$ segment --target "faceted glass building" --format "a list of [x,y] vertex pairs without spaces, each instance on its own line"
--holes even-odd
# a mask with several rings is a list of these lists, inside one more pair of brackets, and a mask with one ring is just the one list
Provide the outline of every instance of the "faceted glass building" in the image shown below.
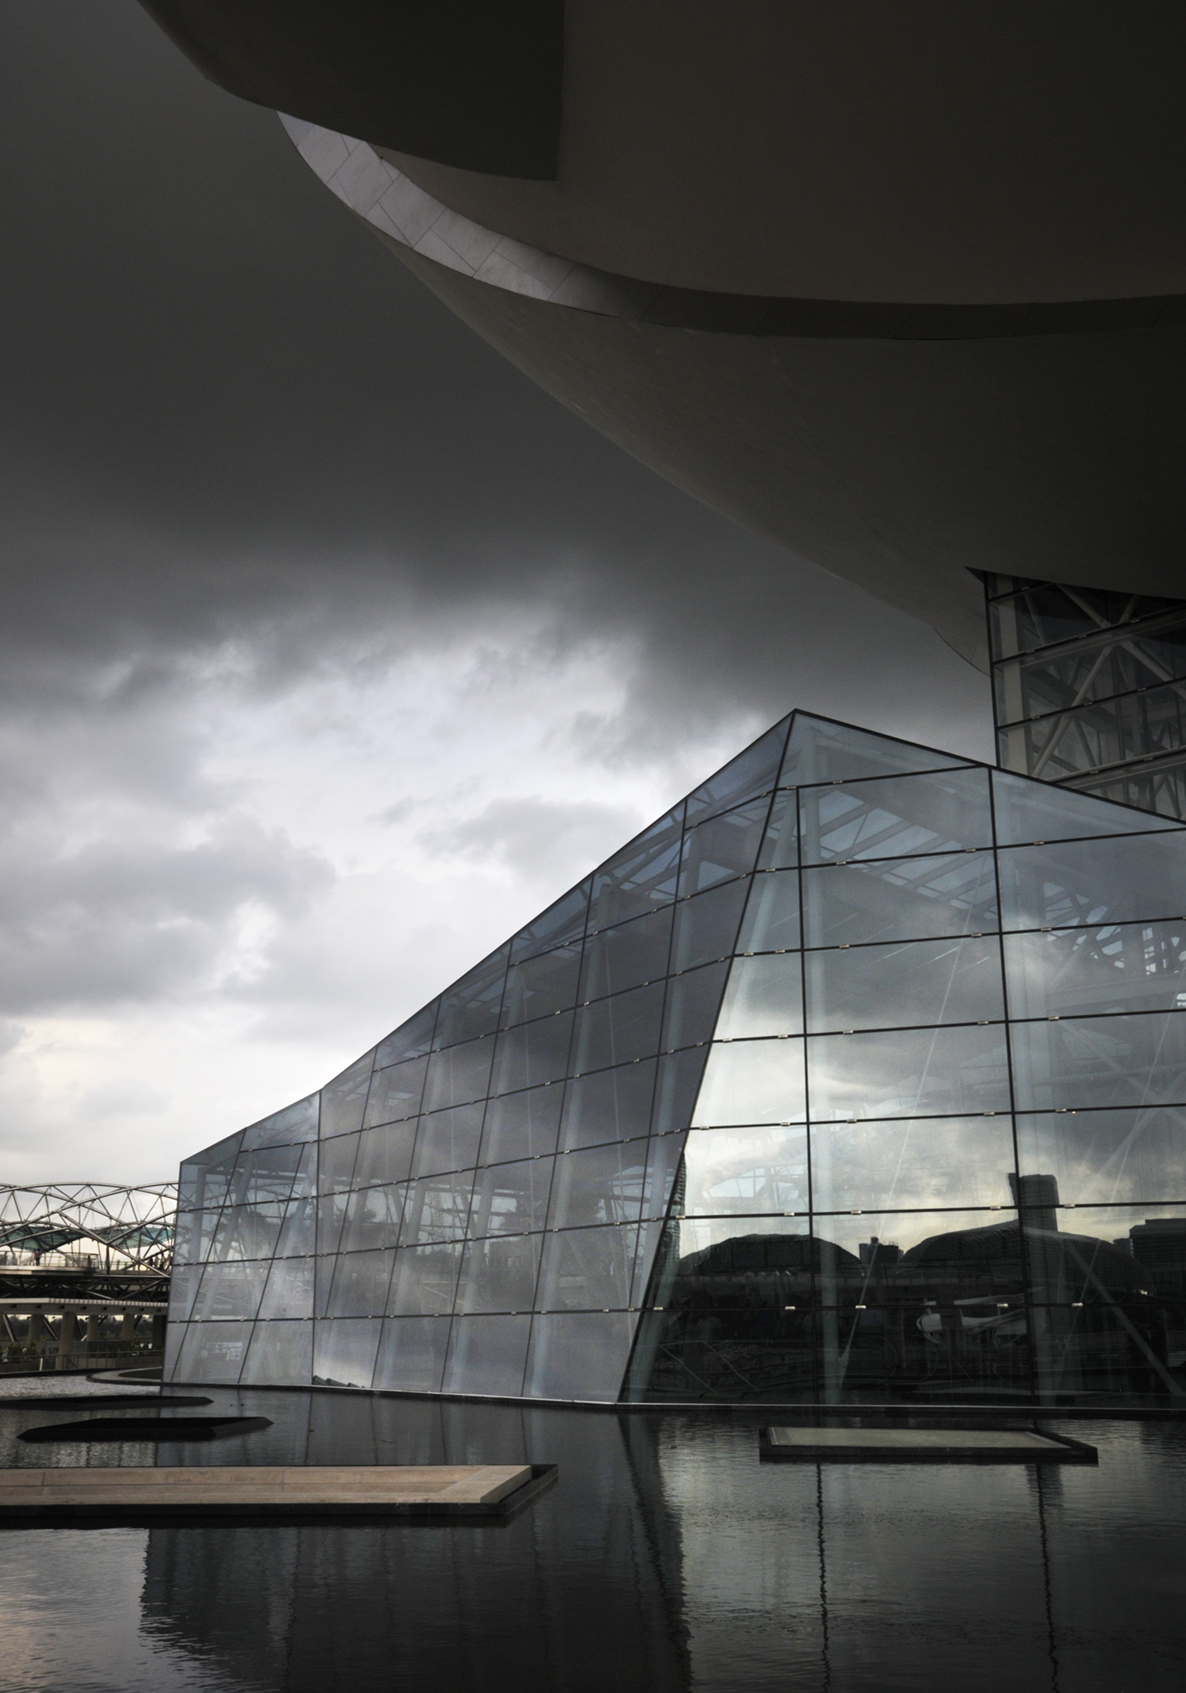
[[575,1401],[1152,1402],[1186,1392],[1186,829],[1168,819],[797,712],[783,721],[324,1089],[184,1163],[165,1377],[180,1382],[317,1383],[409,1392]]

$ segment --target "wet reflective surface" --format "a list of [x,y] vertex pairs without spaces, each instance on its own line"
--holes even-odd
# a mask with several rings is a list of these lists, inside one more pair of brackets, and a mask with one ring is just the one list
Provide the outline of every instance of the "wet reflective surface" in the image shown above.
[[12,1531],[0,1533],[5,1693],[179,1693],[330,1689],[589,1689],[881,1693],[888,1689],[1017,1689],[1024,1693],[1154,1693],[1181,1686],[1181,1620],[1186,1592],[1186,1421],[1045,1421],[1099,1448],[1099,1466],[759,1465],[757,1414],[566,1411],[332,1393],[210,1389],[211,1412],[270,1416],[272,1429],[211,1448],[109,1444],[79,1449],[28,1448],[15,1438],[21,1428],[50,1420],[44,1405],[0,1408],[3,1464],[557,1462],[560,1484],[508,1525],[294,1526]]

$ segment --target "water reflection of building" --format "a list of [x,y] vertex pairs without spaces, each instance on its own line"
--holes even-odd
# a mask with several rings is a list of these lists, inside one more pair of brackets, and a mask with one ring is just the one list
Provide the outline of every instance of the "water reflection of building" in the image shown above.
[[167,1372],[177,1381],[332,1382],[364,1388],[551,1399],[891,1400],[1180,1398],[1186,1388],[1182,1277],[1186,1214],[1186,841],[1177,822],[798,713],[777,726],[322,1091],[198,1155],[184,1166]]

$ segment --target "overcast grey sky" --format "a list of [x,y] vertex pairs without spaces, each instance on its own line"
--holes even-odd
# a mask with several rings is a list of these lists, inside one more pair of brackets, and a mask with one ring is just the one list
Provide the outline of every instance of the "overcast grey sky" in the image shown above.
[[0,627],[0,1180],[165,1179],[183,1155],[319,1085],[767,724],[796,705],[981,757],[992,756],[986,684],[928,631],[689,501],[546,398],[446,312],[309,174],[272,116],[203,82],[131,0],[5,0],[0,16],[4,130],[0,502],[5,614]]

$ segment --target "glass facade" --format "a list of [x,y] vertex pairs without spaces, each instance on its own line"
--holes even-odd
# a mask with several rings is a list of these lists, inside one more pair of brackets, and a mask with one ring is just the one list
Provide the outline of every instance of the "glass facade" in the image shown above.
[[991,574],[985,578],[999,758],[1005,768],[1178,819],[1186,818],[1186,602]]
[[782,722],[321,1091],[184,1163],[165,1379],[305,1384],[566,1401],[1149,1403],[1186,1393],[1186,832],[1166,819],[797,712]]

